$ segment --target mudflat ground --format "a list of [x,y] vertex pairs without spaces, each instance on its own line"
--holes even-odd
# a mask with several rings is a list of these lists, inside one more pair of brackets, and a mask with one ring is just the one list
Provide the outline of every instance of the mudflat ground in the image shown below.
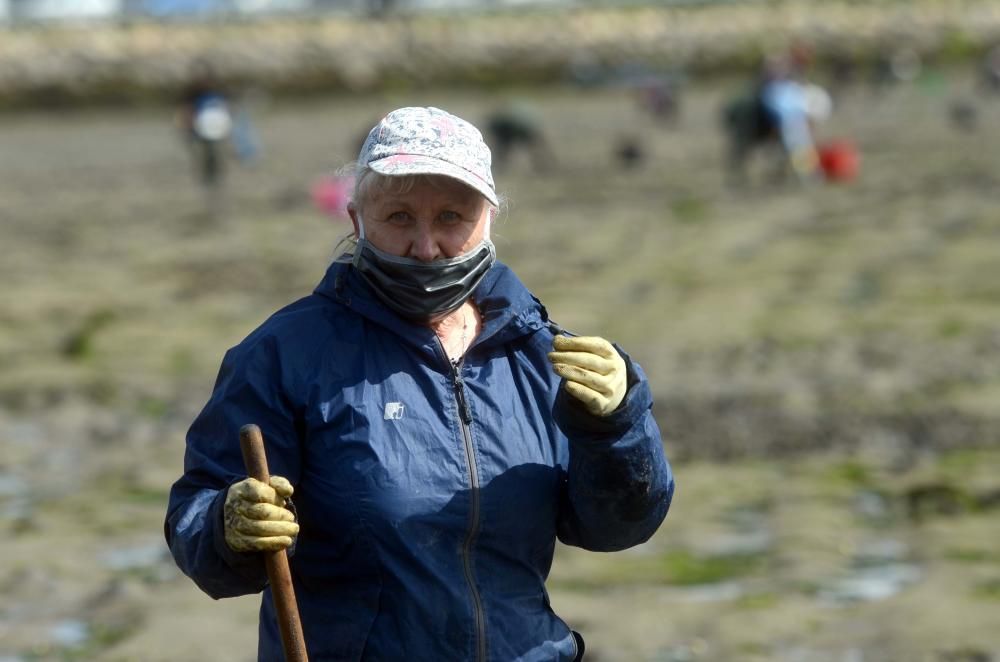
[[[251,109],[264,151],[252,167],[231,163],[222,215],[209,219],[167,110],[0,115],[0,517],[0,660],[252,660],[255,653],[257,597],[212,602],[174,568],[160,532],[167,490],[181,470],[184,431],[208,395],[222,354],[279,306],[312,290],[348,225],[317,212],[307,193],[315,179],[352,159],[360,136],[383,112],[400,105],[433,103],[476,121],[513,95],[535,108],[555,149],[558,167],[536,173],[520,155],[496,176],[510,203],[495,237],[499,252],[567,329],[609,336],[631,351],[649,373],[679,486],[673,510],[653,541],[613,556],[560,548],[550,580],[554,608],[587,638],[593,660],[684,660],[880,661],[1000,659],[1000,471],[996,404],[1000,395],[1000,99],[974,95],[968,78],[931,72],[912,83],[885,90],[847,89],[820,135],[852,138],[862,152],[861,176],[847,185],[725,187],[717,110],[737,83],[690,84],[676,126],[660,125],[621,90],[564,88],[508,94],[429,92],[291,103],[258,101]],[[617,164],[614,148],[623,139],[637,140],[647,158],[632,170]],[[948,119],[960,99],[976,110],[977,128],[961,130]]]

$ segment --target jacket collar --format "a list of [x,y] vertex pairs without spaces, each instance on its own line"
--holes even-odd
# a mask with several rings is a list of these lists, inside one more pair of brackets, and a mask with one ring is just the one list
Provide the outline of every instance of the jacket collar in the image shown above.
[[[474,292],[472,297],[483,317],[483,328],[474,345],[489,345],[507,342],[514,338],[531,333],[549,324],[547,312],[539,300],[531,294],[509,267],[498,261],[486,274]],[[438,341],[429,327],[406,320],[387,307],[379,300],[370,287],[349,263],[333,262],[314,292],[338,302],[365,318],[386,328],[418,346],[435,351]]]

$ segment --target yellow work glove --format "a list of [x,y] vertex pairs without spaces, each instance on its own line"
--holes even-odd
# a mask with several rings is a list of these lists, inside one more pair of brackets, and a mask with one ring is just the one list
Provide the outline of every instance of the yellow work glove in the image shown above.
[[279,476],[271,476],[269,485],[250,477],[232,485],[228,489],[224,506],[225,541],[232,550],[240,552],[281,551],[291,546],[299,530],[292,512],[285,508],[286,501],[294,491],[288,480]]
[[581,401],[589,412],[600,417],[606,416],[615,410],[624,398],[626,391],[627,374],[625,362],[609,341],[599,337],[575,337],[558,335],[554,338],[553,351],[547,354],[555,372],[566,380],[565,388],[568,393]]
[[793,169],[797,176],[804,180],[808,180],[818,176],[820,173],[820,165],[819,156],[815,148],[810,146],[799,148],[799,149],[791,153],[789,157]]

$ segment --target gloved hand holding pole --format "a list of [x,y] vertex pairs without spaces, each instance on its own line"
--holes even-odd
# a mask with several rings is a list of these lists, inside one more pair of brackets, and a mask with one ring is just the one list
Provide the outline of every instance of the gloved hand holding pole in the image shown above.
[[[276,551],[264,551],[267,573],[276,609],[279,628],[283,645],[286,662],[309,662],[289,568],[288,561],[284,546],[280,546]],[[271,483],[261,431],[257,425],[249,424],[240,428],[240,443],[245,465],[249,476],[266,485]]]
[[270,476],[268,484],[249,477],[230,486],[227,492],[224,507],[225,540],[228,547],[237,552],[271,552],[282,551],[292,546],[299,529],[293,513],[285,507],[294,490],[288,480],[280,476]]

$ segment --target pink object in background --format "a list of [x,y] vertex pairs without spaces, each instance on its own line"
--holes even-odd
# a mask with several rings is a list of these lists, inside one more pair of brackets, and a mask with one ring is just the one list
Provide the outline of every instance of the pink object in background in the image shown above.
[[347,208],[353,194],[354,176],[324,176],[315,181],[311,190],[311,195],[313,202],[317,209],[326,215],[334,218],[345,219],[349,218]]

